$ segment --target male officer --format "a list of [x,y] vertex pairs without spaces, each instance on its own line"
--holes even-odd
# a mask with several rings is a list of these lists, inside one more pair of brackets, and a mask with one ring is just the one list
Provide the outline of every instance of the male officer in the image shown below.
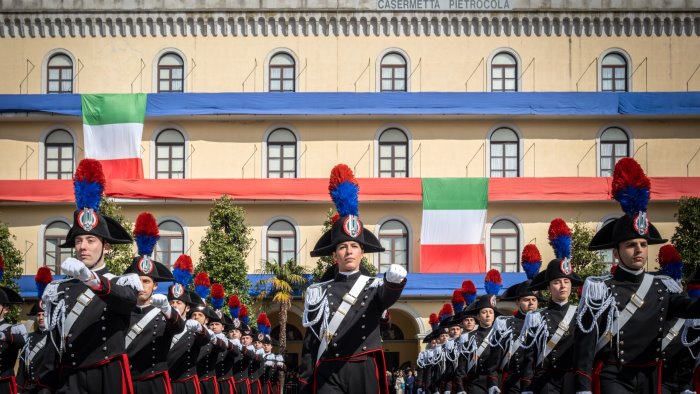
[[385,251],[377,239],[362,223],[357,216],[357,198],[358,186],[351,169],[345,165],[337,165],[331,173],[330,192],[340,216],[319,240],[311,253],[311,257],[332,256],[336,262],[337,273],[332,280],[312,285],[306,290],[303,325],[307,328],[303,344],[300,380],[302,393],[321,392],[388,392],[379,325],[382,313],[397,301],[406,283],[406,269],[394,264],[386,272],[383,280],[363,275],[360,269],[363,254]]
[[137,294],[137,304],[131,314],[131,324],[126,336],[126,348],[130,363],[133,385],[136,393],[171,394],[171,387],[167,364],[167,357],[173,337],[185,328],[184,318],[170,306],[166,295],[154,294],[159,282],[169,282],[174,280],[172,273],[161,263],[152,259],[153,249],[159,237],[156,221],[152,214],[143,211],[137,218],[134,232],[138,248],[138,256],[134,257],[131,265],[126,269],[125,274],[137,274],[144,289]]
[[56,384],[57,374],[58,353],[52,344],[46,328],[45,313],[41,299],[46,286],[53,280],[49,267],[44,266],[39,268],[35,277],[38,294],[38,300],[28,314],[29,318],[35,318],[35,331],[29,334],[26,345],[20,358],[17,380],[22,393],[33,394],[46,394],[51,393]]
[[[251,390],[250,373],[251,365],[255,356],[255,349],[253,343],[253,336],[256,334],[253,329],[241,321],[240,328],[240,340],[242,347],[243,356],[235,360],[233,370],[237,394],[256,394]],[[247,311],[241,305],[241,315],[246,314],[247,316]]]
[[526,281],[516,284],[507,289],[500,298],[501,301],[514,301],[517,308],[514,315],[505,318],[505,330],[508,334],[502,337],[506,340],[500,343],[504,349],[502,361],[500,361],[499,368],[503,376],[502,392],[509,394],[521,394],[521,379],[526,379],[523,375],[523,366],[526,362],[525,361],[526,352],[521,345],[520,335],[525,319],[526,314],[537,309],[538,305],[537,293],[529,289],[531,283],[530,279]]
[[[200,393],[200,384],[196,368],[198,355],[202,347],[209,343],[210,338],[209,333],[205,326],[197,320],[191,318],[185,321],[185,328],[172,338],[167,358],[168,370],[171,381],[172,394],[181,394]],[[189,290],[185,287],[191,282],[192,274],[192,265],[191,258],[186,255],[180,255],[175,263],[173,273],[176,282],[168,288],[167,296],[171,307],[180,314],[183,319],[189,316],[196,307],[205,305],[203,301],[195,292]]]
[[[666,242],[647,217],[647,205],[650,193],[650,182],[637,162],[630,158],[623,158],[615,166],[612,184],[612,196],[620,203],[625,214],[602,227],[595,235],[589,245],[589,250],[613,249],[613,256],[620,262],[612,277],[590,277],[586,279],[580,302],[576,330],[576,391],[585,393],[594,390],[606,393],[656,393],[659,387],[658,376],[665,321],[674,318],[700,318],[700,301],[692,300],[685,295],[679,294],[682,290],[673,278],[648,274],[643,272],[648,260],[648,246]],[[598,384],[593,385],[593,377]]]
[[[27,335],[26,328],[21,324],[17,324],[13,325],[5,320],[6,315],[10,312],[11,305],[16,304],[22,304],[23,300],[18,293],[8,287],[0,286],[0,392],[15,394],[17,393],[17,385],[14,368],[20,349],[25,345]],[[0,255],[0,262],[2,258]]]
[[105,253],[110,251],[113,244],[130,244],[132,239],[128,232],[115,220],[98,212],[105,181],[100,162],[90,159],[84,159],[79,164],[74,177],[77,210],[74,213],[74,222],[61,247],[74,249],[77,258],[68,258],[61,265],[61,271],[67,276],[67,280],[55,281],[48,285],[43,297],[48,328],[60,353],[58,393],[133,393],[128,361],[125,351],[125,336],[130,324],[131,313],[136,303],[136,292],[143,290],[137,275],[129,275],[118,278],[109,272],[104,260]]
[[550,261],[546,269],[535,276],[528,289],[534,291],[549,290],[551,295],[548,305],[541,310],[527,313],[521,337],[522,347],[528,350],[522,372],[521,387],[522,392],[547,393],[573,393],[573,367],[574,359],[573,348],[574,342],[573,327],[576,323],[576,306],[569,304],[569,297],[573,287],[578,287],[583,283],[579,276],[573,272],[571,264],[571,231],[562,219],[556,218],[549,225],[549,241],[554,249],[556,258]]

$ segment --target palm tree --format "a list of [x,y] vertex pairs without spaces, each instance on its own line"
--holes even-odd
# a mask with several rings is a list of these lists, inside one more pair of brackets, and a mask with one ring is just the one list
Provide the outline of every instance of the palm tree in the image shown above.
[[[273,302],[279,304],[280,309],[279,314],[279,342],[280,354],[284,354],[286,349],[286,329],[288,313],[293,298],[295,294],[300,294],[309,285],[309,281],[305,276],[307,272],[306,268],[300,265],[293,259],[292,259],[283,264],[278,263],[274,261],[265,261],[261,274],[270,276],[269,278],[261,280],[259,283],[262,289],[257,297],[261,300],[271,295]],[[284,387],[284,373],[280,370],[280,387]]]

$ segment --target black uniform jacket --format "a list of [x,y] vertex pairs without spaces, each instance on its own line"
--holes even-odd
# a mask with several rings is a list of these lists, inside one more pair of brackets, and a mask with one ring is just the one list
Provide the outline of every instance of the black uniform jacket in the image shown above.
[[197,364],[197,373],[200,379],[216,377],[216,362],[217,362],[219,353],[226,349],[226,345],[217,340],[214,343],[210,342],[200,348]]
[[[380,331],[380,320],[382,313],[398,300],[405,285],[406,280],[399,284],[391,283],[385,280],[377,286],[371,285],[379,278],[371,278],[360,293],[338,328],[335,336],[329,344],[325,353],[321,358],[320,363],[325,359],[343,358],[382,351]],[[317,354],[320,344],[320,340],[310,328],[306,329],[303,345],[300,372],[301,393],[313,386],[314,373],[316,366]],[[360,276],[360,271],[350,275],[337,274],[333,281],[319,283],[311,286],[317,286],[326,292],[330,315],[328,319],[329,323],[342,301],[343,296],[347,294]],[[320,335],[321,320],[313,328]],[[384,370],[379,373],[384,374]]]
[[[65,349],[60,361],[60,365],[72,368],[83,368],[96,366],[125,353],[125,336],[130,324],[131,311],[136,304],[136,290],[130,287],[117,285],[117,278],[111,275],[106,266],[94,272],[99,280],[102,287],[98,290],[92,290],[95,296],[92,300],[84,309],[65,338]],[[73,308],[82,294],[88,290],[88,286],[75,278],[58,284],[59,299],[64,299],[66,306],[66,317]],[[62,335],[57,326],[51,334],[58,338]]]
[[11,324],[3,320],[0,320],[0,326],[7,325],[2,331],[5,336],[5,340],[0,342],[0,378],[10,376],[15,376],[14,368],[19,352],[25,344],[25,340],[23,336],[18,334],[11,334]]
[[252,360],[255,356],[255,352],[247,350],[247,346],[244,346],[234,359],[233,364],[232,370],[234,378],[236,382],[244,381],[245,379],[249,379],[249,370]]
[[[521,341],[517,341],[520,336],[524,323],[525,316],[519,309],[514,316],[508,318],[506,323],[508,328],[512,330],[512,334],[511,341],[505,345],[506,347],[503,353],[503,358],[508,357],[509,352],[514,351],[509,357],[508,363],[502,368],[502,372],[506,375],[505,380],[509,388],[514,388],[529,387],[527,378],[523,379],[524,375],[524,371],[526,352],[522,346],[518,346],[516,349],[512,349],[511,345],[516,342],[520,345]],[[500,365],[506,360],[501,360]],[[520,391],[528,391],[526,390],[517,390]]]
[[[686,295],[670,292],[662,279],[656,277],[645,297],[642,305],[619,331],[613,334],[612,340],[596,354],[594,350],[599,337],[594,329],[589,333],[584,333],[577,324],[576,328],[575,351],[576,391],[590,391],[593,364],[595,360],[605,363],[612,363],[630,367],[647,367],[656,365],[661,357],[660,345],[664,334],[664,325],[667,320],[678,317],[687,318],[700,318],[700,299],[691,299]],[[610,290],[618,309],[622,311],[639,287],[646,273],[634,274],[618,267],[613,276],[604,282]],[[592,321],[589,313],[581,317],[583,326],[588,327]],[[604,312],[598,323],[600,327],[606,327],[606,314]]]
[[223,350],[218,353],[216,367],[216,375],[218,380],[222,380],[227,379],[233,376],[233,367],[236,357],[240,355],[241,351],[237,347],[232,345],[228,345],[227,349]]
[[[54,345],[48,336],[48,332],[39,330],[29,334],[26,350],[20,360],[17,376],[18,386],[28,388],[33,386],[50,387],[55,387],[57,380],[57,375],[58,353]],[[34,354],[28,359],[30,353]]]
[[[460,355],[457,371],[457,379],[462,382],[466,378],[470,385],[479,387],[484,390],[488,390],[492,387],[499,387],[498,369],[502,354],[499,347],[494,347],[487,345],[479,357],[476,363],[471,370],[467,370],[468,366],[468,361],[464,355]],[[477,330],[471,332],[467,335],[476,337],[477,350],[482,344],[493,328],[491,327],[486,328],[479,326]]]
[[182,332],[175,335],[180,335],[177,341],[171,346],[167,356],[167,363],[171,381],[175,382],[187,379],[193,376],[197,375],[197,361],[201,348],[211,341],[207,330],[203,329],[201,335],[186,328]]
[[[127,349],[131,370],[132,379],[136,380],[145,379],[153,375],[167,370],[167,357],[173,336],[182,331],[186,325],[177,310],[171,309],[170,318],[166,318],[160,310],[157,315],[144,326],[142,330],[133,340]],[[142,308],[137,306],[133,308],[131,316],[131,325],[137,324],[143,317],[156,307],[148,305]]]

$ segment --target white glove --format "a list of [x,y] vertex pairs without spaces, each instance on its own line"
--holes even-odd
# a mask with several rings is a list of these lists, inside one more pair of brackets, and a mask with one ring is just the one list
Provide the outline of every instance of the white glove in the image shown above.
[[576,394],[592,394],[592,392],[590,391],[577,391]]
[[185,325],[188,330],[193,331],[200,334],[202,333],[203,327],[199,322],[193,319],[190,319],[186,320]]
[[11,334],[16,335],[20,335],[26,339],[28,335],[26,328],[23,324],[16,324],[12,326],[11,327]]
[[456,394],[467,394],[465,391],[461,391]]
[[215,335],[215,337],[222,343],[226,344],[228,343],[228,339],[226,337],[223,333],[220,333]]
[[695,391],[687,390],[688,389],[684,390],[681,394],[696,394],[696,392]]
[[235,338],[236,339],[229,339],[229,342],[234,346],[240,350],[242,349],[242,346],[239,339]]
[[444,394],[451,394],[451,391],[447,390],[448,391],[444,391]]
[[496,386],[494,386],[489,388],[488,394],[497,394],[501,393],[501,390]]
[[61,272],[67,276],[76,278],[84,282],[86,282],[93,279],[93,274],[87,266],[81,261],[71,257],[63,261],[61,265]]
[[385,273],[385,280],[392,283],[396,284],[400,284],[406,277],[407,273],[406,269],[401,266],[393,263]]
[[247,345],[246,348],[249,352],[253,352],[254,354],[255,350],[255,349],[253,345]]
[[159,308],[166,317],[170,318],[172,312],[172,308],[169,304],[168,300],[166,295],[160,294],[152,294],[151,301],[153,306]]
[[210,342],[214,344],[216,344],[218,340],[216,337],[216,335],[212,330],[207,328],[207,330],[210,336]]
[[2,332],[0,332],[0,342],[4,342],[6,338],[4,333]]
[[267,359],[266,360],[264,363],[265,366],[268,367],[273,367],[275,366],[275,362],[271,360]]
[[261,348],[255,350],[255,354],[259,356],[264,356],[265,353],[263,349]]

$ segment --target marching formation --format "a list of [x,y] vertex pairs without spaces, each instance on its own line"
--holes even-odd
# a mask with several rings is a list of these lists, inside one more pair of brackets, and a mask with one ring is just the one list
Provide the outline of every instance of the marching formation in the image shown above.
[[[426,349],[418,355],[416,385],[426,393],[488,394],[501,393],[700,393],[700,273],[694,273],[688,281],[686,292],[682,288],[682,265],[680,256],[672,245],[664,245],[660,250],[658,259],[661,269],[656,273],[644,273],[648,258],[648,246],[667,243],[648,219],[646,209],[650,194],[650,182],[634,159],[619,160],[615,168],[611,194],[621,205],[625,214],[602,227],[587,246],[592,251],[610,249],[619,262],[609,275],[588,277],[584,282],[572,269],[571,231],[562,219],[552,220],[548,238],[556,257],[540,272],[541,256],[535,245],[526,245],[520,261],[528,279],[509,288],[500,296],[500,275],[494,270],[487,273],[485,279],[486,295],[476,298],[475,285],[468,280],[454,293],[451,304],[445,304],[438,314],[431,315],[432,332],[425,337]],[[569,304],[571,292],[578,290],[578,305]],[[513,309],[513,315],[501,316],[499,310]]]
[[[247,309],[234,294],[227,299],[229,315],[222,313],[226,299],[222,285],[211,283],[206,273],[200,272],[194,279],[194,290],[188,289],[194,276],[190,256],[181,255],[173,266],[173,271],[151,257],[159,235],[155,218],[147,211],[138,216],[134,230],[138,254],[124,273],[117,277],[107,269],[103,258],[113,245],[132,243],[132,236],[113,219],[100,213],[99,207],[105,181],[98,162],[87,159],[81,162],[75,174],[76,209],[73,224],[62,247],[74,248],[75,258],[67,258],[60,267],[66,279],[54,280],[47,266],[40,268],[36,276],[39,300],[28,314],[35,319],[36,330],[29,335],[23,324],[9,325],[4,319],[10,305],[22,303],[22,298],[10,288],[0,287],[0,393],[85,393],[266,394],[279,393],[278,374],[285,369],[284,357],[271,351],[277,343],[270,335],[271,325],[265,312],[257,317],[257,330],[250,325]],[[167,290],[167,295],[155,293],[160,282],[174,282]],[[15,378],[15,363],[19,357],[20,364]]]

